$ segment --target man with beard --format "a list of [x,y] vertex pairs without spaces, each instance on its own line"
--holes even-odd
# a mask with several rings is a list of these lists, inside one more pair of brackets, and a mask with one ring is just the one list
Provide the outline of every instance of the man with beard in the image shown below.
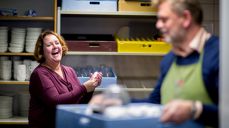
[[[218,127],[218,107],[219,75],[219,38],[207,32],[202,26],[203,12],[198,0],[155,0],[158,10],[156,27],[161,31],[166,42],[171,43],[172,49],[163,59],[160,66],[161,73],[158,81],[154,89],[148,98],[144,99],[133,99],[132,102],[146,102],[165,105],[161,118],[161,122],[170,122],[181,123],[187,120],[192,119],[205,125],[206,126]],[[104,96],[100,95],[95,97],[91,100],[90,104],[100,104]]]
[[146,101],[152,103],[159,103],[165,105],[161,119],[162,122],[170,122],[181,123],[189,119],[193,119],[204,124],[206,126],[218,127],[218,107],[219,73],[219,38],[209,33],[201,26],[203,18],[203,12],[198,0],[158,0],[156,4],[158,8],[157,21],[156,26],[161,32],[166,42],[171,43],[173,49],[164,58],[161,63],[160,71],[161,71],[160,77],[154,90]]

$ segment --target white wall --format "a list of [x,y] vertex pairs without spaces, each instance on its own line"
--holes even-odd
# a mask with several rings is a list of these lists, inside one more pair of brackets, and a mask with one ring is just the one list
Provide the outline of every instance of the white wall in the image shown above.
[[229,51],[229,35],[228,37],[229,29],[229,17],[228,13],[229,9],[228,10],[229,1],[227,0],[221,0],[220,7],[220,12],[221,10],[220,17],[220,27],[221,45],[220,49],[221,53],[221,58],[220,73],[221,77],[220,82],[221,82],[220,87],[221,87],[220,92],[220,120],[221,128],[228,128],[229,126],[229,121],[228,123],[229,115],[229,108],[228,110],[229,102],[229,97],[228,93],[229,89],[228,83],[229,85],[229,78],[228,80],[229,72],[229,57],[228,59]]

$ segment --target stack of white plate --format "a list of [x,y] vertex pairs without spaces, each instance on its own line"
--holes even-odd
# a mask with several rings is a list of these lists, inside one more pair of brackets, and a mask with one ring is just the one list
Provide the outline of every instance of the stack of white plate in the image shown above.
[[16,78],[17,81],[25,81],[26,79],[26,65],[24,64],[19,64],[18,66],[17,64]]
[[26,71],[25,76],[26,74],[26,80],[29,80],[30,79],[31,71],[30,72],[31,66],[31,61],[33,60],[26,59],[24,61],[23,59],[23,64],[27,65],[26,66]]
[[8,27],[0,26],[0,52],[6,52],[8,47]]
[[18,65],[22,64],[22,60],[13,60],[13,77],[15,81],[17,78]]
[[29,106],[30,94],[27,92],[22,92],[24,93],[20,93],[19,96],[19,115],[22,116],[28,116]]
[[32,74],[33,71],[39,64],[37,61],[31,61],[31,66],[30,71]]
[[31,28],[27,28],[26,43],[26,47],[25,48],[26,52],[34,52],[35,45],[38,38],[42,30],[42,28],[35,28],[29,27]]
[[10,80],[12,75],[11,71],[13,70],[11,70],[12,66],[12,61],[10,60],[0,60],[0,79],[3,80]]
[[9,45],[10,46],[9,49],[10,52],[23,52],[24,48],[25,38],[26,31],[25,28],[12,28],[11,35],[11,41]]
[[13,109],[12,111],[13,107],[13,98],[9,96],[0,96],[0,117],[1,119],[5,118],[9,118],[13,116],[13,111],[12,113]]

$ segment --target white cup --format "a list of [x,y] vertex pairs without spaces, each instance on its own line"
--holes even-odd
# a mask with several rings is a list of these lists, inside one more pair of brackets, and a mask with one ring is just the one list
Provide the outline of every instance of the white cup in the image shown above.
[[24,64],[19,64],[17,67],[17,72],[15,73],[17,73],[16,77],[18,81],[25,81],[26,79],[26,65]]

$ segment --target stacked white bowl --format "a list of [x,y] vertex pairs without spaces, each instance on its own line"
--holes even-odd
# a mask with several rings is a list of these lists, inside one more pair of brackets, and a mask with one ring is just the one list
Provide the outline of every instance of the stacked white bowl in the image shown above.
[[0,79],[3,80],[10,80],[12,75],[11,70],[12,72],[11,68],[12,70],[12,61],[10,60],[0,60]]
[[8,47],[8,27],[2,26],[0,26],[0,52],[6,52]]
[[38,38],[42,30],[42,28],[34,28],[30,27],[28,28],[27,29],[26,42],[25,51],[28,52],[34,52],[35,45]]
[[7,96],[0,96],[0,102],[1,100],[0,105],[0,117],[1,119],[8,118],[12,117],[13,115],[13,97]]
[[9,45],[10,46],[9,49],[10,52],[22,52],[24,51],[25,37],[26,32],[25,28],[12,28],[11,35],[11,41]]

